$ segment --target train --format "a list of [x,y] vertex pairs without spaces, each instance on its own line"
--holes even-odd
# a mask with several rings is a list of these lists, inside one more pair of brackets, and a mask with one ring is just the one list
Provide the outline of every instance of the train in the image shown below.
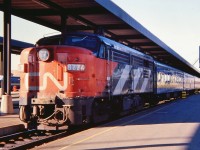
[[152,57],[120,43],[101,35],[90,33],[76,32],[44,37],[37,41],[35,47],[27,48],[21,52],[19,69],[20,73],[20,85],[19,118],[26,124],[28,128],[33,128],[49,130],[59,130],[66,129],[71,126],[78,125],[83,125],[91,123],[98,123],[113,117],[125,114],[142,109],[147,102],[151,105],[156,105],[160,100],[173,98],[175,99],[181,97],[182,90],[188,93],[193,93],[200,90],[200,78],[194,76],[188,73],[159,62]]
[[[11,91],[15,91],[13,92],[19,91],[20,87],[20,77],[16,76],[11,76],[10,78],[11,84],[10,89],[11,87]],[[3,76],[0,76],[0,86],[1,88],[1,83],[3,79]]]
[[11,76],[11,90],[14,91],[19,91],[20,89],[20,77],[16,76]]

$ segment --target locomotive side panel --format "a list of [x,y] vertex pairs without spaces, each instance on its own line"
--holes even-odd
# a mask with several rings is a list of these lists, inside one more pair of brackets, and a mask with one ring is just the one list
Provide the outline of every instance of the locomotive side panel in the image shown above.
[[132,68],[131,72],[132,84],[131,86],[134,93],[152,93],[153,91],[153,71],[154,73],[153,67],[153,63],[152,61],[145,58],[140,57],[136,56],[132,56]]
[[131,83],[129,74],[131,69],[130,62],[130,55],[128,53],[124,53],[119,51],[115,49],[112,49],[110,53],[111,56],[110,57],[111,61],[116,63],[118,65],[116,66],[111,65],[111,69],[113,70],[111,73],[111,89],[112,95],[116,95],[127,94],[130,88],[130,83]]
[[112,79],[112,94],[115,95],[133,94],[152,93],[153,91],[153,61],[152,57],[146,55],[123,45],[114,41],[101,37],[104,42],[110,44],[110,50],[109,54],[110,54],[109,58],[112,62],[116,62],[117,66],[114,68],[111,66],[113,68]]

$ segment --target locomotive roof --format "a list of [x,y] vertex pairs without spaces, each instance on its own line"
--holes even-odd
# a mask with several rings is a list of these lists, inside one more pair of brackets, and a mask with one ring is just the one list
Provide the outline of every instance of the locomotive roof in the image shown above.
[[131,48],[127,46],[115,41],[111,39],[105,38],[107,37],[98,36],[103,42],[112,46],[113,46],[114,49],[128,53],[136,55],[141,57],[141,56],[146,58],[148,59],[152,59],[152,60],[154,59],[150,56],[138,51],[133,48]]
[[[120,43],[108,38],[102,36],[97,34],[82,32],[69,32],[64,35],[74,35],[89,36],[95,37],[99,39],[101,41],[108,45],[109,45],[115,49],[123,52],[128,53],[135,55],[139,57],[141,57],[152,60],[154,59],[150,56],[136,50]],[[59,35],[55,35],[42,38],[37,41],[36,44],[41,42],[42,41],[50,39],[48,38],[61,37],[65,37],[60,34]]]
[[[12,14],[17,16],[40,24],[57,30],[62,32],[65,26],[67,30],[76,31],[90,32],[99,31],[99,32],[104,31],[105,35],[120,42],[126,43],[130,47],[138,50],[152,56],[157,60],[169,65],[173,66],[182,70],[189,73],[200,77],[200,72],[189,63],[180,56],[158,38],[150,32],[118,6],[111,0],[74,0],[76,1],[68,0],[12,0]],[[0,10],[4,10],[3,1],[4,0],[0,0]],[[68,19],[65,21],[66,17]]]

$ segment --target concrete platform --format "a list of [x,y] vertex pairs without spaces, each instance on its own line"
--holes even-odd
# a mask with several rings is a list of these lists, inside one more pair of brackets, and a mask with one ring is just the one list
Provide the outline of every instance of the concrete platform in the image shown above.
[[[1,111],[0,114],[0,136],[2,136],[18,132],[25,130],[25,127],[20,121],[18,113],[19,113],[19,100],[18,96],[19,98],[18,92],[13,92],[12,95],[12,99],[14,107],[14,114],[9,115],[5,115],[1,114]],[[1,103],[1,97],[0,99],[0,105]]]
[[25,129],[24,125],[20,123],[18,112],[17,108],[16,110],[15,108],[15,114],[9,115],[0,115],[0,136],[2,136],[18,132],[25,130]]
[[87,149],[92,150],[103,150],[101,149],[112,150],[136,149],[143,150],[199,150],[200,146],[200,95],[194,95],[185,99],[175,100],[167,104],[158,106],[118,120],[101,126],[89,129],[84,131],[52,142],[41,146],[35,149],[62,150],[66,149],[75,150],[83,150]]

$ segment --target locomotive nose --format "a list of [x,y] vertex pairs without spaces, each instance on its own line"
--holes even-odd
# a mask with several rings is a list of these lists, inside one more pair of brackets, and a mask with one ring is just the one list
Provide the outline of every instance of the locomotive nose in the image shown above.
[[[55,120],[55,119],[63,124],[69,124],[66,122],[70,119],[71,122],[75,122],[76,118],[78,117],[73,117],[73,112],[70,112],[75,108],[71,106],[73,106],[76,104],[81,103],[81,107],[76,108],[76,111],[80,111],[83,113],[78,121],[81,123],[86,120],[85,99],[94,95],[90,90],[95,88],[93,88],[95,81],[94,69],[91,69],[89,63],[93,62],[94,57],[91,52],[85,49],[80,48],[72,46],[38,46],[38,47],[27,49],[22,52],[21,57],[21,63],[20,67],[21,73],[21,83],[22,87],[20,92],[21,98],[20,103],[21,109],[21,120],[27,122],[31,119],[24,117],[24,113],[28,115],[33,119],[33,118],[38,120],[41,125],[42,123],[48,119],[52,124]],[[48,117],[53,115],[55,118]],[[72,113],[69,118],[69,112]],[[77,99],[74,101],[72,100]]]

